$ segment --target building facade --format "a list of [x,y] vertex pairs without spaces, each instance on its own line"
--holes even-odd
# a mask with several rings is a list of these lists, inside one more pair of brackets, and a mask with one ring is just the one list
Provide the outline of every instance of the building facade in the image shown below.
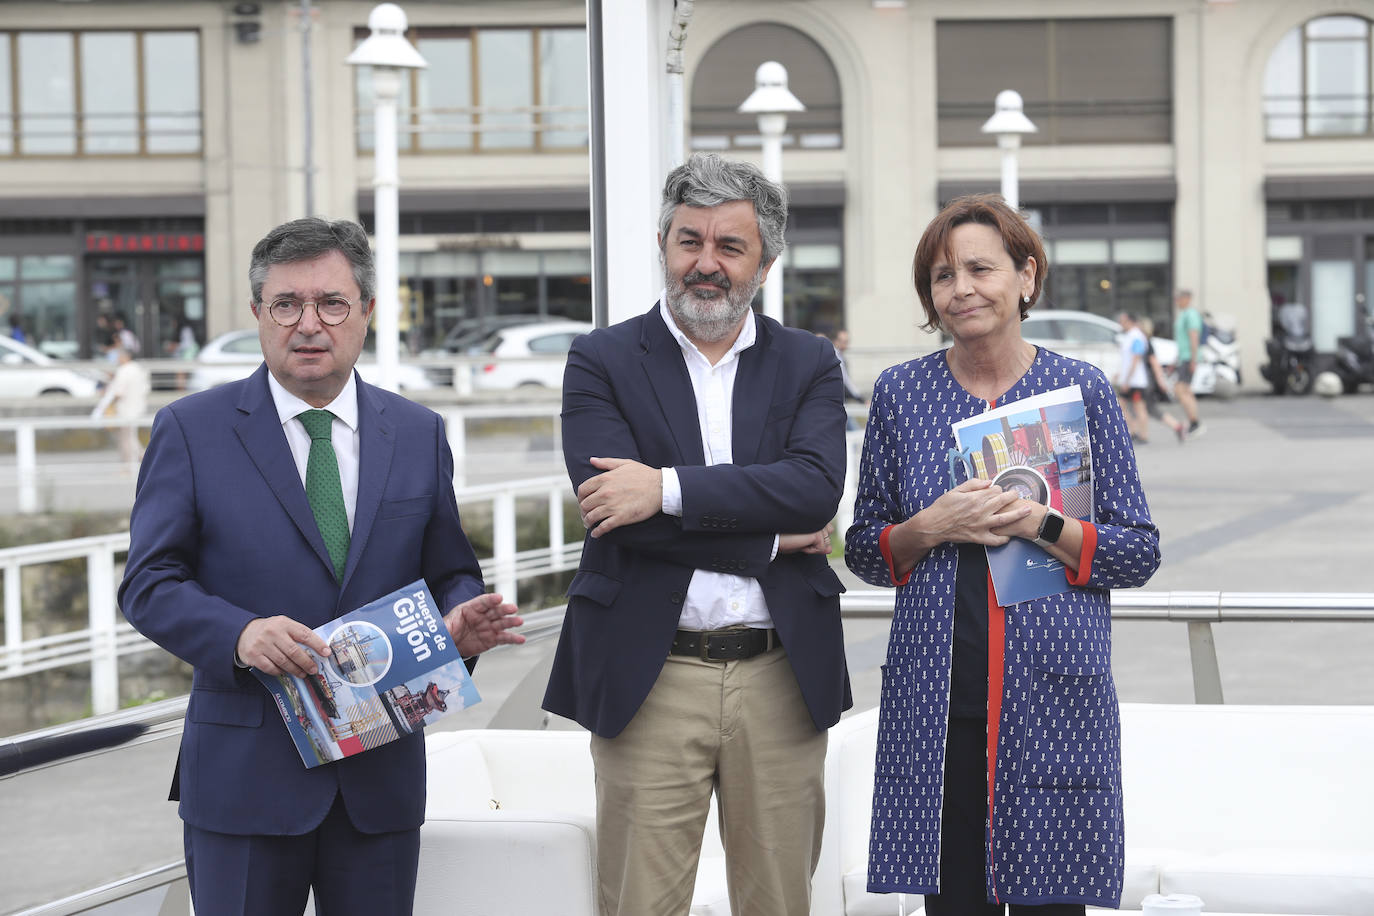
[[[1129,309],[1168,327],[1173,289],[1192,288],[1201,307],[1234,320],[1253,382],[1277,302],[1308,303],[1319,350],[1362,327],[1374,286],[1373,0],[1066,0],[959,2],[952,0],[699,0],[685,43],[686,146],[757,159],[760,141],[752,118],[736,113],[764,59],[782,61],[807,112],[789,117],[783,166],[794,204],[785,263],[787,321],[806,327],[848,326],[856,376],[869,378],[894,352],[932,349],[908,273],[916,240],[942,202],[967,191],[998,190],[1000,152],[979,129],[1000,89],[1018,89],[1038,130],[1022,148],[1020,198],[1045,235],[1051,268],[1044,304],[1111,315]],[[246,267],[252,244],[272,225],[308,212],[372,221],[370,79],[342,62],[365,34],[370,2],[7,2],[0,13],[0,310],[18,315],[28,337],[53,353],[89,355],[98,342],[100,313],[123,312],[151,355],[173,349],[184,324],[200,339],[251,323]],[[411,3],[409,37],[431,65],[404,81],[401,153],[401,332],[412,352],[434,346],[461,321],[503,314],[591,317],[586,4],[572,0]]]

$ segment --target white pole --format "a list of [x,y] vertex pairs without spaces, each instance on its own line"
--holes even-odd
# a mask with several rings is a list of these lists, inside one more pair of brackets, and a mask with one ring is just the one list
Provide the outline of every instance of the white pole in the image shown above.
[[88,620],[91,654],[91,698],[93,714],[100,715],[114,712],[119,708],[118,693],[118,660],[115,636],[116,612],[113,552],[106,543],[87,553],[88,599]]
[[[768,180],[782,184],[782,138],[786,125],[786,115],[777,112],[758,115],[758,123],[762,139],[763,171]],[[764,297],[763,302],[765,316],[772,318],[780,323],[784,322],[783,298],[784,276],[780,257],[773,265],[763,288]]]
[[1014,209],[1019,208],[1019,192],[1018,153],[1021,142],[1021,135],[1013,133],[998,134],[998,146],[1002,150],[1001,171],[1001,193],[1007,204]]
[[394,392],[398,389],[399,335],[398,258],[399,237],[398,203],[397,101],[399,96],[401,72],[397,67],[373,66],[372,73],[375,102],[374,136],[375,248],[377,285],[376,296],[376,343],[379,386]]

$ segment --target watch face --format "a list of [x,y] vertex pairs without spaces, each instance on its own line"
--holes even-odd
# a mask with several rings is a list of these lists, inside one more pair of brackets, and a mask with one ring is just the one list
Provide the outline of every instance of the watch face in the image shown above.
[[1028,466],[1015,466],[1002,471],[993,482],[1005,490],[1015,491],[1022,499],[1028,499],[1041,504],[1049,504],[1049,489],[1045,478],[1036,470]]

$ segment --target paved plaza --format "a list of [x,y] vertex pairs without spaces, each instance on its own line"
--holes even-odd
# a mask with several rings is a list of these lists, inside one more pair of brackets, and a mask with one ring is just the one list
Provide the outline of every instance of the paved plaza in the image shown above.
[[[1258,592],[1374,592],[1374,490],[1364,485],[1374,464],[1374,396],[1367,393],[1333,400],[1244,396],[1228,401],[1202,402],[1207,434],[1180,447],[1162,424],[1137,452],[1151,510],[1162,531],[1163,564],[1148,590],[1208,590]],[[0,781],[0,807],[6,827],[0,845],[7,876],[0,883],[0,913],[100,884],[117,876],[168,862],[180,856],[180,828],[173,805],[164,800],[175,753],[175,738],[169,738]],[[1374,651],[1374,623],[1272,623],[1213,626],[1227,703],[1374,704],[1374,680],[1368,674]],[[1114,628],[1114,667],[1122,701],[1184,703],[1192,699],[1186,628],[1181,622],[1119,622]],[[485,702],[446,719],[442,727],[485,727],[553,647],[551,638],[484,656],[475,676]],[[886,650],[887,623],[879,618],[846,621],[846,640],[857,710],[876,704],[879,672]],[[524,685],[524,711],[507,706],[501,720],[537,724],[538,673]],[[501,440],[471,443],[474,456],[527,445]],[[852,588],[868,588],[843,571]]]

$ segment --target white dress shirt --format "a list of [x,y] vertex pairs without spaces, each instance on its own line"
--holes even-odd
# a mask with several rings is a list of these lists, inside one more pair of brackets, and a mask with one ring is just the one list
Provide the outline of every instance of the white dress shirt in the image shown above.
[[[358,431],[358,402],[355,376],[350,372],[347,382],[337,397],[324,408],[335,414],[331,426],[331,440],[336,455],[349,530],[353,530],[358,488],[360,441]],[[269,371],[268,375],[269,387],[301,480],[304,486],[310,447],[310,438],[298,416],[314,408],[285,389]]]
[[[755,344],[756,328],[751,314],[729,351],[714,366],[677,326],[666,306],[666,293],[660,293],[660,316],[679,345],[692,383],[706,465],[732,463],[732,397],[740,353]],[[683,605],[679,626],[684,629],[711,630],[740,625],[763,628],[774,627],[760,584],[753,578],[708,571],[694,570]],[[663,513],[680,517],[683,513],[680,483],[674,468],[663,468]]]

